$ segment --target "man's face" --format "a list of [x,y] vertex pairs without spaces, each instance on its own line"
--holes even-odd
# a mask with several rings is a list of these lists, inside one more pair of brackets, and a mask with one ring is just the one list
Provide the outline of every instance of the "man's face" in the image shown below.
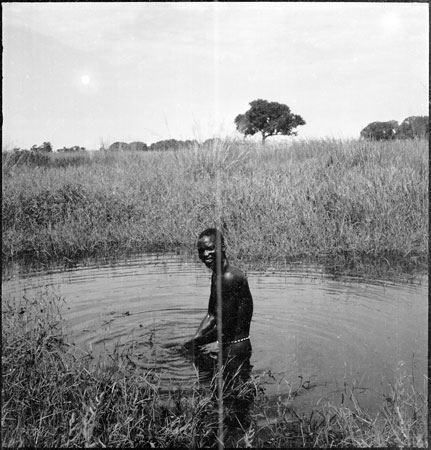
[[[199,256],[200,260],[210,269],[215,270],[216,264],[217,253],[216,242],[216,236],[204,236],[199,239],[197,244]],[[223,258],[223,250],[221,255]]]

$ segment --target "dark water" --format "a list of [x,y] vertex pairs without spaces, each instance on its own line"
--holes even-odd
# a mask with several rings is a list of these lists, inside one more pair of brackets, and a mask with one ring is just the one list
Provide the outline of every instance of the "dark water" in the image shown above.
[[[388,383],[398,373],[414,374],[418,390],[424,390],[424,377],[427,372],[428,298],[428,280],[426,276],[414,284],[398,284],[382,281],[365,282],[350,278],[332,278],[318,266],[298,265],[286,272],[247,273],[254,302],[254,313],[251,329],[253,375],[265,376],[267,393],[304,408],[326,399],[338,404],[348,399],[347,392],[352,388],[360,404],[371,411],[380,404]],[[180,344],[193,335],[206,312],[209,295],[210,273],[201,263],[174,255],[161,256],[147,254],[140,257],[109,263],[82,265],[66,271],[52,268],[47,271],[31,271],[24,274],[17,266],[4,273],[2,285],[3,297],[21,297],[25,291],[28,295],[48,285],[66,299],[63,316],[70,331],[70,340],[83,349],[102,356],[116,346],[120,349],[128,348],[130,358],[138,367],[155,369],[160,375],[161,384],[188,386],[196,381],[196,371],[192,364],[179,350]],[[302,381],[303,387],[294,399],[288,400],[289,394],[296,391]]]

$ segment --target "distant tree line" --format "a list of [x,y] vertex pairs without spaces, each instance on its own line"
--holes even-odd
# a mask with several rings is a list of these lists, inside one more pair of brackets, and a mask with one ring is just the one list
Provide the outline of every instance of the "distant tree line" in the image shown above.
[[64,153],[73,153],[82,152],[86,151],[86,147],[74,146],[72,147],[64,147],[60,149],[57,149],[57,152]]
[[64,167],[72,165],[79,165],[89,160],[90,156],[85,147],[77,146],[60,148],[56,150],[57,153],[70,154],[67,158],[55,158],[52,146],[50,142],[44,142],[40,145],[34,145],[29,149],[24,149],[17,147],[13,148],[13,152],[8,152],[7,160],[9,165],[26,165],[34,167]]
[[[148,145],[143,142],[137,141],[129,143],[123,142],[115,142],[108,147],[102,145],[99,150],[106,151],[158,151],[179,150],[196,146],[211,146],[222,139],[216,138],[211,138],[201,143],[196,140],[178,140],[174,139],[162,140]],[[54,153],[52,146],[50,142],[45,142],[40,145],[34,145],[29,149],[24,149],[17,147],[13,148],[13,155],[15,155],[15,159],[26,160],[26,161],[35,160],[41,161],[49,157],[49,155]],[[59,148],[55,151],[58,153],[69,154],[87,153],[86,147],[76,146]]]
[[[52,146],[50,142],[44,142],[40,145],[34,145],[29,149],[22,149],[18,147],[13,148],[14,153],[24,152],[28,152],[36,154],[46,154],[54,152]],[[55,150],[60,153],[68,153],[85,152],[87,148],[78,146],[71,147],[65,147]]]
[[[185,140],[185,141],[173,139],[166,140],[162,140],[154,143],[148,146],[145,142],[134,142],[130,143],[120,142],[115,142],[108,147],[107,151],[160,151],[175,150],[179,150],[191,147],[199,143],[195,140]],[[106,150],[103,146],[100,150]]]
[[13,148],[13,150],[8,156],[9,164],[21,165],[25,164],[31,166],[48,166],[50,158],[48,154],[52,153],[52,146],[50,142],[43,142],[43,145],[34,145],[29,149],[22,149],[18,147]]
[[375,141],[383,140],[404,139],[427,138],[429,137],[429,116],[412,116],[407,118],[399,125],[397,121],[393,120],[384,122],[373,122],[367,125],[360,133],[360,138],[367,140],[377,140]]
[[[295,128],[306,123],[301,116],[292,113],[288,106],[274,102],[258,99],[250,103],[250,109],[244,114],[239,114],[234,121],[239,132],[245,136],[261,132],[263,144],[266,138],[276,135],[296,135]],[[380,140],[429,138],[429,116],[412,116],[406,118],[400,125],[394,120],[383,122],[376,121],[369,124],[360,132],[360,139],[381,141]],[[211,138],[201,143],[195,140],[178,140],[174,139],[162,140],[148,145],[144,142],[136,141],[130,143],[120,142],[115,142],[107,148],[102,144],[100,150],[115,151],[157,151],[180,150],[192,147],[211,147],[221,142],[221,138]],[[14,160],[35,165],[48,165],[49,154],[53,153],[51,142],[44,142],[40,145],[34,145],[29,149],[14,148],[12,154]],[[58,148],[57,153],[70,153],[74,154],[73,158],[81,157],[85,158],[89,157],[85,147],[77,146]]]

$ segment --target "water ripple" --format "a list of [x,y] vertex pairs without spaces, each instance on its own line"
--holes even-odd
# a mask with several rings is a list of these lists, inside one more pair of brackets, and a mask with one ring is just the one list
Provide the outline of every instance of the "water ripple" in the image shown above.
[[[256,374],[271,371],[279,380],[268,386],[268,394],[286,394],[298,380],[311,380],[315,388],[304,393],[300,400],[312,402],[323,396],[337,396],[344,383],[360,383],[369,388],[364,403],[369,404],[381,394],[383,378],[391,379],[400,361],[411,361],[418,379],[427,371],[427,278],[420,284],[399,284],[383,280],[371,281],[327,275],[321,266],[297,265],[286,271],[248,272],[248,278],[254,301],[254,313],[251,329],[253,351],[252,362]],[[210,273],[195,259],[186,259],[177,255],[162,256],[151,254],[118,261],[87,262],[67,270],[60,268],[25,270],[16,267],[3,274],[2,289],[4,298],[28,296],[48,286],[58,291],[67,300],[63,314],[71,339],[77,346],[101,356],[114,352],[126,352],[130,360],[140,368],[158,371],[162,383],[192,383],[196,381],[196,370],[181,350],[181,344],[192,336],[206,313],[210,283]]]

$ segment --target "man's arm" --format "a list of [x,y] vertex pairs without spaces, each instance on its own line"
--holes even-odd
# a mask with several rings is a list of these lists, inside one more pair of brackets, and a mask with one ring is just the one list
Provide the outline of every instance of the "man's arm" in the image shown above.
[[216,319],[215,315],[208,313],[207,314],[202,321],[194,337],[190,340],[185,343],[183,347],[189,348],[195,345],[201,346],[206,344],[217,340]]
[[185,347],[188,348],[191,346],[197,345],[199,346],[214,342],[217,340],[217,304],[216,306],[217,298],[215,292],[215,277],[213,273],[211,281],[211,292],[208,305],[208,311],[206,315],[203,319],[193,339],[186,342]]
[[195,343],[199,345],[203,345],[214,341],[217,339],[216,320],[216,316],[210,313],[207,314],[202,321],[193,339]]

